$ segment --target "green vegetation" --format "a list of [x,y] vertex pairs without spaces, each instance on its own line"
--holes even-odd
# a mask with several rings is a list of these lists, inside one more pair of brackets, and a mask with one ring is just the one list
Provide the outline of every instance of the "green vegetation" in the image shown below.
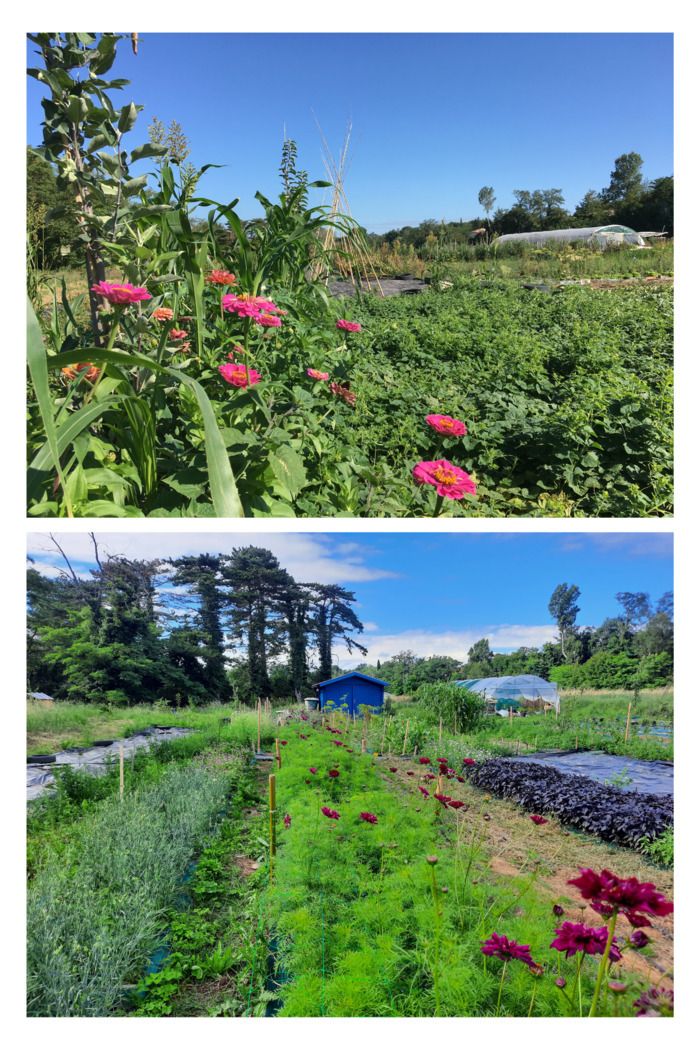
[[[670,288],[650,284],[607,295],[582,287],[532,293],[500,275],[500,256],[487,252],[488,277],[472,276],[469,261],[447,274],[445,253],[432,253],[432,291],[417,299],[330,301],[325,281],[364,245],[353,221],[310,202],[321,187],[298,168],[294,143],[285,143],[280,174],[283,191],[275,202],[258,193],[264,219],[243,221],[235,206],[194,195],[202,173],[189,165],[181,129],[151,132],[150,141],[127,151],[124,144],[142,108],[131,102],[117,110],[110,95],[124,83],[106,81],[120,37],[110,34],[33,34],[41,65],[30,71],[49,93],[41,156],[57,175],[57,190],[77,192],[75,227],[86,264],[86,284],[75,298],[63,283],[48,306],[34,279],[28,325],[30,379],[28,507],[32,516],[547,516],[660,516],[672,511],[672,301]],[[628,208],[647,193],[630,154],[619,159],[603,207]],[[591,254],[591,270],[668,270],[666,247],[645,262],[646,252]],[[524,209],[550,222],[557,191],[520,192]],[[465,436],[439,435],[424,419],[447,412],[468,428]],[[561,277],[589,255],[538,256]],[[438,475],[413,478],[414,467],[447,459],[453,464]]]
[[642,844],[642,849],[652,860],[661,865],[667,867],[672,867],[674,862],[674,828],[669,828],[654,840],[647,839]]

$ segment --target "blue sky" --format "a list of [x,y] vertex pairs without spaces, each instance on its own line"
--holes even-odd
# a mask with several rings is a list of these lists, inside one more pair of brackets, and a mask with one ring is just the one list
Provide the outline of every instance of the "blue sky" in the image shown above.
[[[315,115],[333,151],[339,153],[348,120],[354,125],[346,187],[353,214],[365,227],[380,231],[429,218],[452,220],[477,216],[479,187],[493,185],[498,205],[510,206],[514,189],[561,187],[570,208],[589,190],[605,187],[616,156],[634,149],[642,155],[649,179],[673,173],[673,43],[671,34],[141,34],[138,57],[123,42],[112,74],[133,81],[123,92],[123,102],[133,101],[144,105],[130,145],[145,140],[150,119],[179,120],[190,138],[194,164],[219,163],[225,168],[208,172],[200,185],[201,193],[223,201],[239,197],[242,217],[258,214],[255,189],[272,194],[278,191],[277,173],[283,129],[299,143],[301,164],[316,178],[325,177]],[[42,86],[30,79],[28,91],[28,142],[39,142]]]
[[[579,624],[596,624],[619,611],[614,595],[620,591],[647,591],[655,599],[673,587],[672,535],[665,533],[286,533],[269,534],[132,532],[119,534],[97,533],[102,551],[138,558],[172,557],[203,552],[226,552],[249,543],[269,548],[298,581],[339,582],[356,592],[370,660],[385,659],[406,648],[420,655],[441,654],[464,658],[471,643],[487,635],[494,649],[508,650],[523,645],[540,645],[555,635],[547,607],[553,589],[563,581],[581,588]],[[75,568],[86,574],[94,564],[91,542],[86,533],[56,533]],[[62,563],[47,534],[30,534],[28,548],[41,571],[54,576]],[[358,661],[339,652],[344,667]]]

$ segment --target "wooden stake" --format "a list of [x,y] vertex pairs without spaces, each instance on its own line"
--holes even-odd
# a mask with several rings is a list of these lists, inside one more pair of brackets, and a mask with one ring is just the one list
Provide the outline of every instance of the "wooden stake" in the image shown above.
[[124,791],[124,748],[123,743],[119,743],[119,789],[120,801],[123,801]]
[[384,747],[386,731],[387,720],[385,715],[384,721],[382,737],[381,744],[381,750],[382,755],[384,752]]
[[366,742],[367,744],[366,738],[363,733],[361,744],[361,752],[364,753],[366,752]]
[[258,701],[258,708],[257,715],[258,713],[257,726],[257,752],[260,753],[261,749],[261,724],[262,706],[260,698]]
[[270,852],[269,871],[270,880],[272,880],[273,872],[274,857],[276,854],[276,780],[274,774],[269,774],[269,848]]
[[407,746],[409,730],[410,720],[409,718],[406,722],[405,731],[404,742],[403,744],[402,755],[405,755]]
[[278,769],[281,769],[282,762],[281,761],[281,752],[280,743],[278,738],[275,739],[276,757]]
[[629,736],[631,716],[632,706],[632,701],[628,705],[627,719],[626,724],[626,728],[625,732],[624,741],[627,742]]

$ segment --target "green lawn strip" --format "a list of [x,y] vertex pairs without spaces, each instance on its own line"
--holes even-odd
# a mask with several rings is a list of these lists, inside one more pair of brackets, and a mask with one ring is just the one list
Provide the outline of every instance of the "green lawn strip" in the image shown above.
[[[492,873],[472,822],[414,790],[388,786],[372,756],[334,745],[341,736],[302,727],[288,727],[282,767],[277,776],[277,802],[281,825],[273,885],[265,895],[266,910],[279,942],[277,965],[287,982],[280,986],[282,1016],[487,1016],[496,1014],[502,966],[484,958],[479,945],[494,931],[531,946],[532,957],[545,968],[540,977],[520,963],[510,963],[497,1012],[512,1015],[554,1016],[579,1011],[553,982],[560,974],[575,982],[575,967],[549,948],[556,922],[551,910],[553,901],[542,899],[537,891],[537,872],[505,880]],[[582,973],[582,995],[588,996],[595,967],[589,960]],[[340,814],[338,821],[322,815],[322,805]],[[361,811],[376,815],[376,825],[361,820]],[[438,857],[434,867],[425,858]]]

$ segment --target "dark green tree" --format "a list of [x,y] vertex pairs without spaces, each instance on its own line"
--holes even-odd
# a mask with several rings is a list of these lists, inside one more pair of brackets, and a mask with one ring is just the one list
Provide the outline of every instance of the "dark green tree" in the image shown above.
[[225,703],[231,700],[231,687],[226,673],[223,622],[224,593],[222,589],[221,558],[217,555],[204,554],[192,557],[182,557],[171,562],[175,569],[172,580],[175,585],[182,584],[192,587],[197,599],[197,622],[203,643],[199,656],[205,663],[204,683],[211,700]]
[[307,588],[310,598],[310,620],[315,637],[319,656],[319,681],[326,680],[332,676],[333,666],[332,652],[334,643],[337,638],[341,639],[349,652],[357,651],[366,656],[367,649],[353,638],[353,633],[363,632],[363,625],[351,605],[356,601],[355,594],[342,586],[334,584],[309,584]]
[[557,586],[552,594],[548,606],[550,614],[557,624],[559,635],[559,642],[562,655],[566,657],[566,646],[569,638],[575,630],[576,619],[580,609],[576,603],[581,594],[578,586],[562,583]]

